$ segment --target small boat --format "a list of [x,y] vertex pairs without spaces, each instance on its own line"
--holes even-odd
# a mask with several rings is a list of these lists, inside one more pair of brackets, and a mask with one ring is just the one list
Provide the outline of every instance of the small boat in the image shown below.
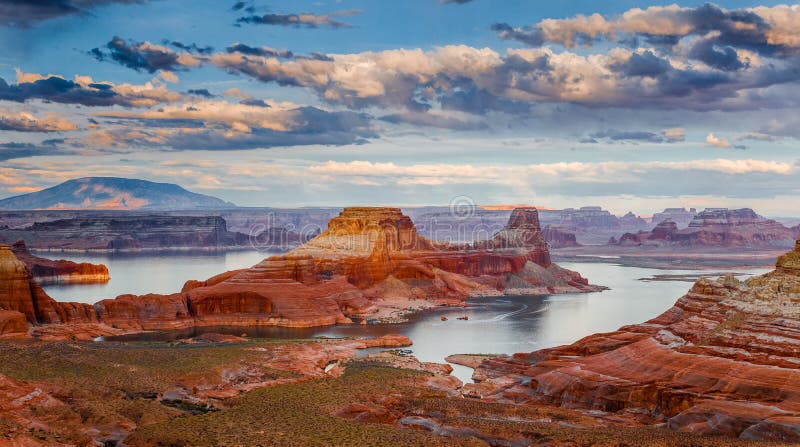
[[456,318],[459,320],[467,320],[470,318],[466,315],[459,317]]
[[442,316],[441,319],[441,321],[448,321],[448,318],[446,316]]

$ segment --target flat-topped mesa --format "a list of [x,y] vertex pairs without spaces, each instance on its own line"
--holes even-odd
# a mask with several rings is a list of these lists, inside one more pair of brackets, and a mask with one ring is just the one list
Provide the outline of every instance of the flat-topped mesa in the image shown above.
[[414,224],[409,217],[403,214],[400,208],[382,207],[347,207],[340,214],[329,221],[327,230],[296,250],[299,253],[316,249],[330,250],[358,256],[380,256],[392,252],[407,250],[424,250],[433,248],[433,243],[418,235]]
[[20,240],[13,244],[12,249],[17,259],[24,263],[30,274],[37,281],[43,283],[97,283],[108,282],[110,278],[108,268],[102,264],[80,263],[64,260],[52,260],[32,255],[29,251],[24,241]]

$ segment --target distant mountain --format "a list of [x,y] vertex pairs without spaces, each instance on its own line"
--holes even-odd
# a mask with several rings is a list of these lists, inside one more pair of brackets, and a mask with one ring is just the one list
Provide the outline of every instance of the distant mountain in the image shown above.
[[87,177],[71,180],[37,192],[20,195],[0,200],[0,209],[11,210],[52,209],[96,209],[119,210],[167,210],[232,208],[236,205],[211,196],[191,192],[175,184],[150,182],[145,180],[110,177]]

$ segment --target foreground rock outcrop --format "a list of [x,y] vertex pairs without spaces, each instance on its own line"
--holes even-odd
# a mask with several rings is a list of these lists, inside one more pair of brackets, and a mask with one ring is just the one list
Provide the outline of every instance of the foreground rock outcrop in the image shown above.
[[[31,275],[25,264],[17,258],[9,246],[0,244],[0,311],[10,311],[17,312],[23,315],[28,323],[35,324],[80,323],[97,323],[97,317],[93,306],[79,303],[65,303],[57,302],[47,295],[41,287]],[[17,323],[15,327],[20,327]],[[10,317],[7,313],[6,318]]]
[[3,309],[24,312],[31,323],[101,323],[107,327],[127,331],[174,329],[200,326],[261,325],[304,327],[349,323],[355,318],[363,320],[396,317],[398,309],[420,308],[459,303],[471,296],[505,293],[536,294],[600,291],[578,274],[553,264],[541,231],[536,208],[516,209],[504,228],[489,239],[467,244],[447,244],[431,241],[418,235],[412,221],[397,208],[347,208],[330,221],[326,231],[302,246],[285,254],[268,258],[251,268],[223,273],[204,281],[188,281],[182,291],[169,295],[151,294],[142,296],[126,295],[98,302],[94,306],[56,303],[44,294],[21,263],[9,253],[19,287],[6,295],[16,301],[13,306],[0,304]]
[[40,283],[99,283],[108,282],[110,278],[108,268],[102,264],[80,263],[64,260],[52,260],[32,255],[29,251],[24,241],[20,240],[12,245],[12,250],[17,259],[23,262],[33,278]]
[[717,280],[701,279],[671,309],[646,323],[624,327],[615,332],[589,336],[571,345],[524,354],[485,360],[476,370],[474,377],[481,383],[464,385],[464,395],[502,402],[539,403],[611,413],[628,422],[650,424],[665,423],[668,428],[700,434],[725,435],[748,439],[800,442],[800,268],[800,244],[799,240],[794,250],[779,258],[775,271],[741,282],[732,277],[724,277]]

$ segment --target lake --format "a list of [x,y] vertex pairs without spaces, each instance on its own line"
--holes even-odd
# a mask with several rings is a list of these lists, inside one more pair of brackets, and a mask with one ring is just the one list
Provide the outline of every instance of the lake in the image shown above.
[[[251,336],[272,337],[314,337],[377,336],[389,333],[400,333],[413,339],[413,354],[423,361],[442,362],[447,355],[458,353],[480,353],[507,354],[530,351],[570,343],[593,333],[611,331],[625,325],[643,322],[663,312],[691,287],[692,281],[644,281],[640,279],[661,275],[693,275],[699,272],[691,270],[662,270],[622,266],[613,263],[563,262],[561,266],[579,272],[593,283],[608,286],[610,290],[595,293],[534,296],[498,297],[469,300],[467,308],[444,308],[429,310],[416,315],[407,323],[388,325],[346,325],[305,329],[260,327],[256,328],[201,328],[201,332],[247,333]],[[187,279],[205,279],[223,271],[252,266],[270,254],[261,252],[232,252],[219,254],[197,253],[131,255],[103,254],[49,254],[75,261],[100,262],[108,265],[112,279],[109,283],[97,285],[48,285],[44,289],[57,300],[91,302],[125,293],[168,293],[178,291]],[[194,335],[194,331],[137,335],[135,339],[169,339]],[[468,380],[472,371],[468,368],[454,365],[454,374],[463,380]],[[768,270],[752,270],[741,273],[760,274]],[[470,316],[467,321],[455,319],[464,315]],[[449,321],[440,321],[445,315]]]

